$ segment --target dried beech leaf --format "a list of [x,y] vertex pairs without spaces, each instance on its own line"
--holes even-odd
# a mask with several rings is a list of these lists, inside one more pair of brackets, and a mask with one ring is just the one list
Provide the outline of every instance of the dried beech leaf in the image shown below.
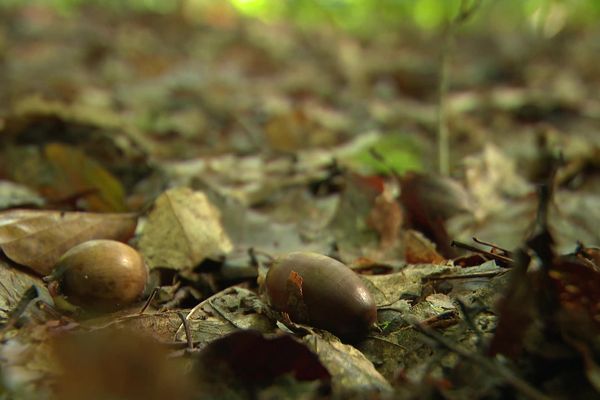
[[60,183],[64,187],[65,195],[91,192],[85,196],[87,208],[92,211],[117,212],[126,211],[124,188],[119,181],[98,163],[76,148],[67,145],[52,143],[45,146],[45,156],[49,163],[55,170],[59,171]]
[[208,198],[202,192],[195,192],[188,188],[183,187],[167,190],[157,198],[154,207],[149,216],[140,240],[140,248],[150,268],[161,267],[166,267],[175,269],[192,268],[206,258],[220,256],[231,251],[232,245],[221,224],[219,210],[209,202]]
[[422,234],[420,232],[412,230],[407,230],[404,236],[405,248],[405,258],[408,263],[413,264],[442,264],[446,262],[445,258],[438,253],[434,244]]
[[61,255],[70,248],[85,241],[95,239],[111,239],[125,241],[133,236],[137,222],[136,214],[108,214],[77,212],[69,212],[34,210],[11,210],[0,213],[0,247],[7,257],[13,261],[26,266],[43,275],[49,274]]

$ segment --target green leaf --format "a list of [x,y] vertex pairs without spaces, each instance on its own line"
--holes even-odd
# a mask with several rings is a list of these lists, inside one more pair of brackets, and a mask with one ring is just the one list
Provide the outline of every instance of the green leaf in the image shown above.
[[[354,153],[349,155],[345,160],[351,167],[365,173],[391,174],[392,170],[400,174],[408,170],[419,171],[423,170],[421,151],[415,139],[407,135],[396,133],[381,136],[371,143],[366,143]],[[381,156],[383,162],[374,156],[373,152]]]

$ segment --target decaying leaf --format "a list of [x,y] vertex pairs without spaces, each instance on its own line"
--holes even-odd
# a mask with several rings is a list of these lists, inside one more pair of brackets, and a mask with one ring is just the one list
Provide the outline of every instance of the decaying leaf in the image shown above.
[[75,200],[81,200],[81,207],[91,211],[110,212],[120,212],[126,210],[124,189],[119,181],[100,164],[75,147],[58,143],[49,143],[41,151],[38,147],[28,146],[9,147],[1,154],[4,159],[4,168],[11,179],[35,189],[48,200],[52,202],[64,202],[70,199]]
[[377,393],[391,393],[391,386],[387,381],[375,368],[371,362],[359,351],[353,347],[334,340],[329,340],[313,334],[305,337],[303,342],[307,343],[308,347],[318,354],[319,359],[331,374],[334,393],[338,393],[343,397],[360,394],[370,393],[374,395]]
[[[254,292],[240,287],[231,287],[212,296],[195,306],[186,316],[190,328],[192,341],[202,346],[237,329],[249,329],[266,333],[273,333],[274,327],[272,322],[265,314],[266,307]],[[181,323],[175,335],[175,339],[179,341],[187,341],[186,333]]]
[[91,211],[114,212],[120,212],[128,210],[125,204],[125,192],[120,182],[98,163],[76,148],[66,145],[53,143],[46,145],[44,150],[45,156],[52,167],[59,171],[63,181],[56,182],[57,185],[64,185],[65,190],[71,190],[71,194],[83,193],[89,191],[88,195],[84,196],[87,205],[86,209]]
[[445,262],[445,259],[437,252],[434,244],[422,234],[420,232],[408,229],[405,233],[403,237],[405,244],[405,258],[408,263],[413,264],[441,264]]
[[[289,374],[299,381],[317,381],[328,386],[331,376],[327,370],[321,363],[316,355],[300,342],[296,340],[291,336],[280,336],[269,339],[262,336],[259,332],[251,330],[244,330],[235,332],[214,341],[204,348],[200,356],[201,368],[206,369],[204,376],[209,377],[211,372],[215,372],[223,368],[227,370],[216,376],[231,376],[238,385],[255,388],[272,382],[284,374]],[[217,382],[221,379],[216,379],[212,382]]]
[[112,239],[122,241],[126,241],[133,236],[137,222],[137,218],[135,214],[118,213],[108,214],[77,212],[67,212],[38,210],[12,210],[0,213],[0,247],[7,257],[13,261],[30,268],[41,275],[49,274],[61,255],[72,247],[82,242],[94,239]]
[[380,242],[380,249],[388,249],[392,247],[397,243],[399,231],[402,224],[402,211],[396,200],[389,192],[385,190],[375,198],[373,206],[367,219],[367,223],[378,233]]
[[6,262],[0,258],[0,281],[3,285],[0,285],[0,323],[4,324],[9,317],[16,318],[15,309],[18,306],[26,292],[33,286],[37,287],[41,290],[45,290],[45,286],[41,279],[37,278],[17,269],[13,268]]
[[401,187],[400,201],[405,211],[405,215],[409,226],[421,232],[438,246],[438,250],[443,256],[453,257],[456,251],[450,247],[450,240],[446,227],[446,221],[455,216],[463,214],[470,214],[473,206],[472,201],[469,194],[459,182],[448,177],[410,172],[403,176],[400,183]]
[[232,245],[221,224],[219,210],[211,204],[205,195],[200,192],[195,192],[188,188],[182,187],[168,190],[158,197],[153,209],[150,213],[140,240],[140,248],[150,268],[161,267],[166,267],[175,269],[192,268],[206,258],[222,256],[232,250]]

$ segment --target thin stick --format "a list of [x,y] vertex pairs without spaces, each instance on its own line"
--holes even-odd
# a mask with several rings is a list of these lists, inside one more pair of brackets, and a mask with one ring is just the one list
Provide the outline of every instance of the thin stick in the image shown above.
[[512,258],[512,252],[497,245],[493,243],[484,241],[476,237],[472,237],[472,240],[477,243],[483,245],[487,246],[493,249],[500,251],[504,255],[508,257]]
[[414,329],[433,340],[447,349],[459,355],[464,358],[469,360],[493,373],[497,374],[516,390],[528,398],[536,400],[550,400],[552,399],[536,389],[527,382],[514,374],[511,370],[491,359],[486,358],[476,353],[471,352],[455,343],[443,335],[428,327],[420,324],[413,324]]
[[179,311],[177,314],[181,320],[185,330],[187,345],[187,349],[191,351],[192,349],[193,351],[193,344],[190,326],[188,321],[186,317],[183,313],[184,312]]
[[465,279],[488,278],[496,276],[508,272],[504,269],[502,270],[477,273],[469,274],[459,274],[447,275],[429,276],[422,278],[424,281],[441,280],[450,280]]
[[503,263],[512,264],[513,260],[512,259],[498,254],[492,253],[464,243],[456,241],[452,241],[451,246],[460,248],[484,255],[490,258]]
[[444,34],[444,40],[441,55],[439,78],[439,88],[438,121],[437,127],[438,135],[438,153],[439,171],[441,175],[448,176],[450,169],[450,150],[447,105],[447,97],[450,79],[449,74],[450,57],[454,44],[455,36],[457,28],[472,16],[481,3],[481,0],[475,0],[469,7],[468,0],[461,0],[458,15],[447,24]]
[[155,287],[141,309],[140,310],[138,314],[140,315],[144,313],[146,309],[147,309],[154,298],[158,292],[159,288],[157,287]]
[[447,118],[447,96],[449,84],[449,54],[454,38],[452,26],[446,30],[441,57],[441,63],[439,75],[439,96],[437,125],[438,137],[438,153],[439,171],[441,175],[448,176],[450,168],[449,153],[449,132]]
[[9,316],[6,322],[2,327],[2,331],[5,331],[14,327],[18,320],[33,301],[38,298],[38,293],[34,284],[25,291],[15,307],[10,311]]
[[211,298],[209,298],[208,301],[209,304],[217,314],[230,324],[237,329],[244,329],[244,328],[238,325],[231,319],[226,315],[226,313],[221,310],[220,307],[216,306],[213,302]]

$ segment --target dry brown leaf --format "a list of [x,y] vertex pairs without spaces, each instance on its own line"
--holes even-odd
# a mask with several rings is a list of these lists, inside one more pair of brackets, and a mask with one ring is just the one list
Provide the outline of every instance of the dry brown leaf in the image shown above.
[[0,213],[0,247],[7,257],[13,261],[26,266],[40,274],[45,275],[49,274],[61,255],[70,248],[85,241],[95,239],[111,239],[125,241],[133,236],[137,223],[137,218],[135,214],[108,214],[77,212],[67,212],[40,210],[11,210]]
[[61,179],[59,183],[63,185],[66,194],[91,192],[84,196],[87,205],[86,209],[91,211],[118,212],[126,211],[124,188],[119,181],[98,163],[79,150],[71,146],[56,143],[52,143],[45,146],[45,156],[51,166],[57,170]]
[[56,143],[49,143],[42,150],[35,146],[20,146],[7,148],[2,154],[3,161],[7,176],[12,181],[26,185],[34,189],[51,202],[58,203],[81,201],[76,205],[86,210],[104,212],[120,212],[128,210],[125,203],[125,192],[120,182],[100,164],[78,148],[64,144]]
[[447,261],[437,251],[435,245],[421,233],[413,230],[407,230],[404,236],[405,248],[405,258],[407,263],[412,264],[443,264]]
[[195,192],[185,186],[168,190],[158,197],[149,216],[140,240],[140,249],[150,268],[163,267],[178,269],[194,267],[206,258],[224,255],[232,250],[232,245],[220,222],[220,211],[210,203],[207,197],[202,192]]
[[389,192],[385,191],[376,197],[372,208],[367,219],[367,224],[375,230],[379,234],[380,246],[383,250],[394,246],[398,239],[398,234],[402,224],[403,216],[400,206],[395,199],[391,196]]

